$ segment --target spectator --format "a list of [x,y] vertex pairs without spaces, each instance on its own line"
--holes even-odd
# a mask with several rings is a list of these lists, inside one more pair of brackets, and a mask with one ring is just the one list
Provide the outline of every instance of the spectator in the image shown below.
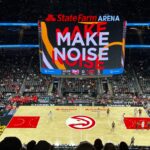
[[20,140],[21,139],[19,139],[16,137],[6,137],[5,139],[4,137],[4,141],[3,139],[1,143],[1,148],[0,149],[3,150],[21,150],[22,148],[22,144]]
[[114,144],[112,143],[106,143],[104,147],[104,150],[116,150],[116,148]]
[[129,150],[127,143],[122,141],[123,142],[120,142],[119,146],[119,150]]
[[36,150],[52,150],[53,148],[53,146],[49,143],[47,141],[41,140],[36,144],[35,149]]
[[84,142],[79,142],[81,143],[77,146],[76,150],[95,150],[94,146],[90,143],[86,141],[82,141]]
[[30,141],[27,145],[27,150],[34,150],[36,143],[33,139],[32,141]]
[[96,139],[94,142],[94,146],[96,150],[101,150],[103,148],[103,144],[101,140],[102,139]]

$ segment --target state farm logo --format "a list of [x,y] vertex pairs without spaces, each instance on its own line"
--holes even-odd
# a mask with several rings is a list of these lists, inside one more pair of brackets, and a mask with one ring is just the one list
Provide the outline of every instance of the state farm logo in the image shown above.
[[53,14],[48,14],[47,18],[44,20],[54,22],[56,21],[56,19]]
[[66,125],[72,128],[77,129],[89,129],[95,126],[95,120],[93,118],[86,116],[79,115],[77,116],[73,116],[67,119],[66,121]]

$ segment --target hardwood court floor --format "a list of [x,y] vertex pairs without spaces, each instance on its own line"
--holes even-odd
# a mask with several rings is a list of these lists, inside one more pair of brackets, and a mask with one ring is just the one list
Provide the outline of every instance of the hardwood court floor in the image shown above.
[[[80,141],[86,141],[84,140],[90,141],[92,144],[96,138],[101,138],[104,143],[108,142],[112,142],[115,144],[119,144],[120,141],[126,141],[130,145],[130,140],[133,135],[135,138],[135,145],[141,145],[150,146],[150,130],[136,130],[126,129],[125,125],[121,122],[122,114],[125,113],[125,117],[133,117],[134,111],[134,107],[110,107],[110,113],[107,117],[106,111],[107,107],[87,106],[73,106],[75,107],[69,106],[20,106],[14,116],[39,116],[40,118],[38,124],[36,128],[6,128],[0,138],[1,141],[4,137],[11,136],[16,136],[21,139],[22,143],[26,143],[31,140],[35,140],[37,141],[42,140],[46,140],[51,143],[56,145],[61,144],[79,144]],[[71,128],[66,125],[66,121],[69,117],[74,116],[78,116],[76,115],[81,115],[88,116],[94,119],[96,123],[94,127],[90,129],[83,130],[75,129]],[[114,120],[116,126],[114,132],[111,129],[111,125]],[[142,117],[148,117],[148,116],[142,107]],[[101,109],[98,114],[97,109]],[[51,110],[51,116],[48,114]],[[77,120],[77,124],[78,122],[80,120]]]

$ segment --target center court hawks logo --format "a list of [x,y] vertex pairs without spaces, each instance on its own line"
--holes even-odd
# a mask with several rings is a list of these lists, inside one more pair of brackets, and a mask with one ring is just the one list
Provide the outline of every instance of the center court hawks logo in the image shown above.
[[66,125],[74,129],[89,129],[95,126],[95,120],[93,118],[86,116],[79,115],[77,116],[73,116],[67,119],[66,121]]

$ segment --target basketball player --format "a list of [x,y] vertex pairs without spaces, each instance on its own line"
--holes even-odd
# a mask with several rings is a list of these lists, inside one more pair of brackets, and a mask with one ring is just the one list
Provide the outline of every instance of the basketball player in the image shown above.
[[115,122],[113,120],[112,125],[112,131],[114,131],[115,127]]
[[140,129],[139,128],[141,124],[140,121],[137,121],[136,124],[136,129]]
[[48,114],[50,120],[52,120],[52,112],[50,110]]
[[124,123],[125,112],[124,114],[123,112],[121,119],[121,123]]
[[130,146],[134,146],[134,142],[135,140],[134,135],[131,139]]
[[138,113],[139,111],[139,118],[142,114],[142,109],[139,108]]
[[107,116],[109,116],[110,110],[111,109],[107,108]]
[[147,124],[147,129],[150,129],[150,121],[148,121]]
[[144,130],[145,123],[146,122],[142,121],[141,126]]

